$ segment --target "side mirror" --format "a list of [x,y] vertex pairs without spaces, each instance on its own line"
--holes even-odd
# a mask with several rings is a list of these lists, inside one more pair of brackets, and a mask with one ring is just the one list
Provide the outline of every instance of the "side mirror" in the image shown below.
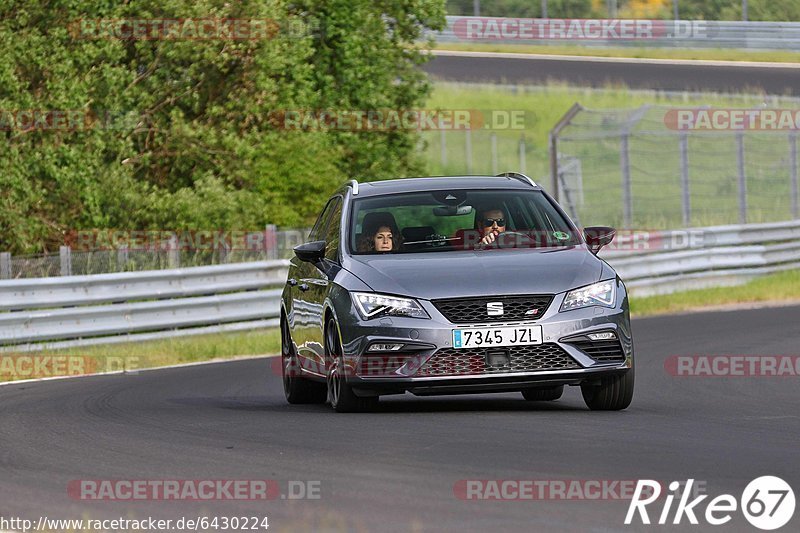
[[603,246],[611,243],[616,233],[614,228],[603,226],[593,226],[591,227],[584,228],[584,234],[587,245],[592,253],[597,254]]
[[326,245],[326,241],[311,241],[313,242],[304,243],[293,248],[295,255],[302,261],[314,263],[321,261],[324,256]]

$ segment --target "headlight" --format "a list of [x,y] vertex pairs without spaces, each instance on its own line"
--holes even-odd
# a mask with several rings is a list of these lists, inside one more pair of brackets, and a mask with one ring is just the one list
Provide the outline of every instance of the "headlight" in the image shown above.
[[597,306],[614,307],[616,299],[616,284],[615,280],[607,280],[574,290],[568,292],[565,298],[560,310],[564,311],[593,306]]
[[353,299],[357,308],[364,319],[370,319],[385,316],[402,316],[416,318],[430,318],[424,310],[416,300],[412,299],[373,293],[353,293]]

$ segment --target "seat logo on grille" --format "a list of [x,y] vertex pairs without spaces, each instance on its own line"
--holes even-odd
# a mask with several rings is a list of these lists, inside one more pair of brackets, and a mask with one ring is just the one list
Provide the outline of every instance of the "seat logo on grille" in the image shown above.
[[502,302],[487,302],[486,307],[487,305],[487,312],[488,316],[498,316],[503,315],[504,311]]

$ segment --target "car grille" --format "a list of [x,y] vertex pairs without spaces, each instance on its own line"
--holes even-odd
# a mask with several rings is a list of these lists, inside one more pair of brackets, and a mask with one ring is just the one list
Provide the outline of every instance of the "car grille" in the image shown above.
[[594,359],[599,362],[609,362],[624,361],[625,356],[618,339],[596,341],[588,340],[569,341],[570,344],[581,350]]
[[[523,295],[519,296],[506,296],[471,298],[441,299],[431,301],[435,306],[451,323],[473,323],[504,322],[520,320],[535,320],[542,317],[553,299],[553,295]],[[487,306],[488,302],[503,302],[503,315],[488,316]]]
[[479,374],[511,372],[528,372],[575,369],[582,368],[560,347],[552,342],[540,345],[520,346],[492,350],[493,352],[508,351],[510,364],[501,366],[488,366],[486,359],[486,349],[458,349],[448,348],[438,350],[417,372],[417,376],[429,376]]
[[361,358],[357,367],[357,375],[363,377],[371,377],[392,375],[408,361],[408,355],[390,354],[392,355],[366,355]]

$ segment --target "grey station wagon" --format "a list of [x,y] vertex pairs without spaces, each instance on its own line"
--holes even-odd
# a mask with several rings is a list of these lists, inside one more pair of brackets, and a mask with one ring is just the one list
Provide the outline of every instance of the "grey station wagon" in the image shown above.
[[518,391],[527,401],[550,401],[560,399],[565,385],[579,385],[588,408],[599,410],[620,410],[630,406],[634,387],[633,345],[626,288],[613,269],[595,254],[615,236],[612,227],[587,227],[581,232],[549,194],[523,174],[511,173],[496,176],[410,178],[364,183],[350,181],[331,197],[310,233],[308,242],[295,248],[281,302],[282,378],[288,403],[329,403],[337,411],[363,411],[375,407],[381,395],[412,393],[417,396]]

